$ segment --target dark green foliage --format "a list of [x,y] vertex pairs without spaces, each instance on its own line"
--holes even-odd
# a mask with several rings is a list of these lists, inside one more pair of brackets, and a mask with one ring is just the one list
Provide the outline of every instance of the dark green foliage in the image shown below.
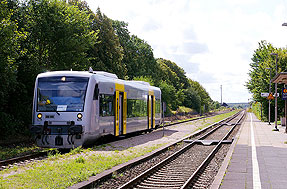
[[13,100],[10,95],[16,91],[17,81],[17,67],[16,60],[21,56],[20,43],[26,37],[24,32],[18,30],[18,23],[14,16],[15,12],[14,7],[17,5],[13,2],[9,2],[1,0],[0,3],[0,51],[0,113],[0,130],[1,128],[0,137],[6,133],[13,134],[20,128],[13,129],[15,125],[19,125],[21,122],[15,119],[15,110],[13,110],[9,103],[9,101]]
[[148,76],[154,79],[155,80],[157,79],[157,75],[159,68],[154,58],[153,51],[150,45],[145,41],[141,39],[134,35],[130,35],[130,34],[127,28],[128,24],[124,22],[120,21],[113,21],[113,26],[116,33],[119,39],[120,44],[123,48],[124,55],[122,60],[125,65],[126,65],[127,71],[126,78],[128,79],[132,79],[135,77],[144,76]]
[[94,69],[99,70],[108,71],[106,72],[116,73],[119,78],[123,78],[126,74],[126,66],[122,63],[123,55],[123,50],[119,42],[119,40],[112,26],[112,22],[106,15],[102,14],[98,7],[95,17],[93,21],[92,28],[95,31],[99,31],[98,38],[99,36],[99,43],[95,44],[93,48],[88,52],[92,58],[91,62]]
[[174,110],[176,109],[175,98],[176,90],[174,86],[167,83],[168,82],[162,81],[160,85],[158,86],[161,88],[162,96],[162,101],[166,103],[168,107]]
[[190,85],[183,69],[176,65],[177,64],[171,61],[160,58],[158,60],[157,58],[157,63],[158,63],[161,70],[161,73],[159,73],[162,77],[166,81],[173,85],[177,90],[185,88],[185,89],[189,87]]
[[91,22],[88,15],[84,12],[79,10],[77,7],[66,4],[65,2],[56,0],[52,1],[42,0],[44,1],[30,1],[27,13],[27,22],[25,29],[29,34],[26,43],[30,45],[28,48],[29,54],[32,54],[31,60],[35,64],[39,66],[39,69],[46,70],[66,70],[68,69],[83,70],[88,68],[89,64],[86,51],[96,43],[96,32],[90,29]]
[[[221,105],[220,104],[218,101],[213,101],[211,104],[211,109],[219,109]],[[238,108],[239,108],[239,107],[238,106]]]
[[191,80],[190,78],[189,81],[189,82],[191,86],[196,92],[198,95],[200,99],[200,106],[202,111],[207,112],[210,110],[210,105],[212,102],[212,100],[206,90],[201,86],[199,82]]
[[200,103],[201,99],[197,92],[191,87],[187,88],[189,89],[184,90],[184,93],[186,97],[183,102],[184,106],[188,107],[192,107],[195,111],[200,112],[200,105],[201,105]]
[[183,69],[179,67],[173,62],[161,58],[156,60],[161,70],[157,73],[163,82],[159,86],[165,93],[165,95],[163,91],[162,97],[167,103],[172,110],[176,110],[178,106],[185,106],[193,109],[199,112],[204,109],[205,113],[210,110],[210,104],[212,101],[209,95],[203,87],[197,82],[187,78]]
[[0,88],[0,111],[1,115],[0,122],[1,135],[5,136],[13,133],[26,132],[31,121],[31,114],[34,84],[37,74],[47,70],[67,70],[71,69],[80,70],[86,70],[90,66],[87,51],[95,44],[97,37],[96,32],[90,29],[91,22],[87,13],[79,10],[76,6],[69,5],[62,1],[55,0],[51,1],[46,0],[38,1],[31,0],[20,4],[15,1],[1,1],[0,16],[0,39],[0,75],[1,79]]

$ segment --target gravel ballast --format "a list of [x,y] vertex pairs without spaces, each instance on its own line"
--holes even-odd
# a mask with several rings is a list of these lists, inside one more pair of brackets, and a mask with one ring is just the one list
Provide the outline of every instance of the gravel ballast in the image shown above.
[[[179,149],[186,144],[182,143],[178,146],[176,146],[161,154],[143,163],[126,169],[113,175],[113,177],[104,181],[103,179],[100,183],[98,183],[94,184],[94,188],[116,188],[124,184],[128,181],[135,177],[146,170],[155,165],[167,157],[171,154],[175,152]],[[179,135],[180,132],[183,137],[183,132],[181,131],[188,131],[187,127],[191,127],[194,123],[193,121],[191,125],[191,123],[181,124],[185,126],[173,126],[176,128],[167,128],[169,129],[164,131],[167,133],[171,132],[173,133],[167,137],[171,137],[170,138],[176,133]],[[225,153],[221,153],[218,158],[215,158],[218,160],[214,160],[212,161],[217,161],[219,162],[214,164],[217,165],[217,168],[212,168],[210,172],[211,172],[213,176],[208,176],[212,179],[207,179],[209,180],[208,184],[209,186],[211,181],[212,182],[214,176],[215,176],[214,173],[218,172],[219,167],[225,156]],[[197,158],[198,157],[202,156],[199,154],[197,154]],[[165,140],[160,140],[157,142],[162,141],[167,141]],[[174,137],[178,140],[180,138],[176,137]],[[222,151],[220,150],[221,151],[217,152],[218,154]],[[175,132],[173,132],[177,129],[179,129]],[[225,149],[225,145],[223,148]]]

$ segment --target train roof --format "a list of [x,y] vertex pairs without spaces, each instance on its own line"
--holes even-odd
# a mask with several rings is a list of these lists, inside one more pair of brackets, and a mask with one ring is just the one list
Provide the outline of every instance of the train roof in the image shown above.
[[89,77],[93,77],[97,80],[101,82],[106,82],[119,83],[135,88],[140,88],[144,90],[152,89],[153,90],[160,91],[160,88],[152,86],[147,82],[141,81],[130,80],[126,80],[118,79],[118,77],[114,74],[102,71],[50,71],[52,72],[47,72],[39,74],[37,77],[38,78],[46,77],[61,76],[70,76]]
[[93,74],[86,71],[52,71],[50,72],[41,73],[36,77],[40,78],[45,77],[62,76],[78,76],[87,77],[91,77]]

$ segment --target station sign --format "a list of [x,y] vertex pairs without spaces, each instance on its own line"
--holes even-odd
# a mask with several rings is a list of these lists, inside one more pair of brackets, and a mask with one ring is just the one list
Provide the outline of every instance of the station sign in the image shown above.
[[283,88],[282,91],[282,100],[287,100],[287,89],[285,88]]
[[269,93],[261,93],[261,97],[268,97],[269,95]]
[[[273,100],[275,97],[275,93],[274,95],[271,93],[261,93],[261,97],[265,97],[269,100]],[[287,99],[287,89],[285,90],[286,94],[286,101]],[[277,97],[279,97],[279,93],[277,93]],[[283,90],[282,93],[283,95]]]

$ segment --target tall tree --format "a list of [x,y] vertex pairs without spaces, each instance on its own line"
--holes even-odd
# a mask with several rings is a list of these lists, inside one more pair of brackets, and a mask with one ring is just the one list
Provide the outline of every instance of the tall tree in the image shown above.
[[76,6],[69,5],[62,1],[58,0],[44,0],[40,1],[32,0],[28,4],[28,16],[26,28],[29,33],[29,35],[27,43],[32,44],[28,48],[36,61],[42,68],[50,70],[78,69],[79,70],[86,69],[89,62],[86,51],[95,44],[97,37],[96,32],[90,29],[91,23],[88,15],[84,11],[80,11]]
[[17,10],[17,6],[15,2],[8,2],[5,0],[1,0],[0,3],[0,65],[0,124],[0,128],[2,132],[0,132],[0,137],[1,135],[5,136],[9,132],[17,132],[17,128],[13,127],[19,123],[15,119],[15,114],[11,114],[11,104],[9,104],[9,100],[12,93],[16,91],[17,79],[16,73],[17,71],[17,66],[16,62],[17,58],[21,55],[20,45],[20,41],[25,38],[26,33],[18,30],[18,23],[17,18],[13,15]]
[[205,112],[208,112],[210,110],[210,106],[212,102],[212,101],[208,93],[200,83],[196,81],[194,81],[190,79],[189,78],[189,82],[191,86],[197,93],[200,98],[200,106],[203,111],[203,108]]
[[[155,59],[153,53],[153,51],[150,45],[145,41],[141,39],[134,35],[131,36],[131,41],[133,45],[133,57],[134,61],[128,63],[129,67],[130,67],[129,74],[131,78],[134,73],[134,76],[151,76],[155,81],[157,77],[157,75],[158,67]],[[133,73],[133,70],[137,70],[138,71]]]
[[185,73],[183,69],[181,68],[175,63],[169,60],[165,60],[165,59],[160,58],[156,60],[158,64],[161,69],[162,70],[158,73],[162,79],[173,85],[177,90],[187,88],[190,86],[188,80],[188,79],[185,75]]
[[90,55],[93,59],[92,60],[92,64],[94,69],[101,70],[114,73],[120,78],[124,78],[126,74],[126,68],[122,61],[123,57],[123,50],[119,42],[118,36],[116,35],[114,30],[112,26],[112,22],[106,15],[102,14],[99,8],[98,8],[94,19],[92,25],[92,29],[95,31],[99,31],[99,41],[90,51]]
[[157,75],[158,66],[154,58],[153,51],[150,45],[145,41],[141,39],[134,35],[130,35],[130,33],[127,28],[128,24],[122,21],[118,21],[116,20],[114,21],[113,22],[113,27],[116,33],[119,38],[120,43],[123,48],[124,55],[123,58],[123,63],[126,65],[127,69],[127,78],[129,79],[133,79],[134,77],[145,76],[151,76],[156,81]]
[[[258,44],[259,46],[254,52],[250,65],[251,68],[248,74],[250,78],[246,85],[246,86],[252,94],[254,102],[255,101],[261,102],[263,106],[263,116],[267,120],[268,110],[268,99],[261,97],[261,93],[269,92],[269,86],[270,80],[274,77],[276,73],[276,56],[270,53],[278,53],[277,66],[278,70],[277,71],[279,73],[286,70],[287,63],[286,48],[276,48],[271,44],[265,41],[262,41]],[[279,99],[278,102],[278,109],[284,108],[284,102]],[[283,85],[278,85],[278,90],[279,94],[282,89]],[[274,94],[274,85],[272,84],[271,92]],[[272,110],[271,112],[271,120],[274,118]],[[274,103],[275,102],[271,101],[271,106],[274,107]],[[279,111],[279,115],[284,112]]]
[[[8,90],[14,89],[9,94],[5,94],[6,103],[3,107],[7,106],[6,111],[9,116],[0,116],[5,118],[13,116],[16,120],[20,120],[23,124],[16,124],[21,126],[25,125],[27,127],[31,120],[31,114],[34,84],[37,74],[47,70],[67,70],[71,69],[82,70],[89,68],[89,60],[86,52],[96,41],[97,37],[95,32],[90,29],[91,23],[88,15],[83,11],[81,11],[76,7],[59,0],[44,0],[38,1],[34,0],[24,1],[20,6],[12,6],[18,9],[13,12],[9,10],[15,21],[11,22],[10,33],[8,38],[1,37],[1,42],[7,43],[7,46],[1,44],[0,48],[5,47],[6,51],[14,54],[18,52],[17,56],[9,56],[8,60],[10,61],[8,66],[0,65],[0,69],[4,69],[6,73],[0,76],[8,77],[11,82],[15,77],[18,82],[7,83]],[[0,27],[6,27],[6,31],[8,25],[1,22]],[[16,75],[13,77],[7,73],[9,67],[10,73]],[[6,16],[5,20],[7,21],[8,12],[1,14]],[[7,11],[5,9],[1,7],[1,11]],[[19,42],[19,35],[23,36]],[[5,54],[3,50],[0,56]],[[7,124],[12,121],[6,120]],[[1,5],[4,5],[1,0]],[[16,130],[16,125],[13,129]],[[0,85],[5,83],[3,81]]]
[[185,88],[184,93],[185,97],[183,103],[184,106],[191,108],[196,111],[199,112],[200,112],[200,104],[201,100],[200,96],[197,92],[196,90],[191,87],[190,87],[186,89]]

